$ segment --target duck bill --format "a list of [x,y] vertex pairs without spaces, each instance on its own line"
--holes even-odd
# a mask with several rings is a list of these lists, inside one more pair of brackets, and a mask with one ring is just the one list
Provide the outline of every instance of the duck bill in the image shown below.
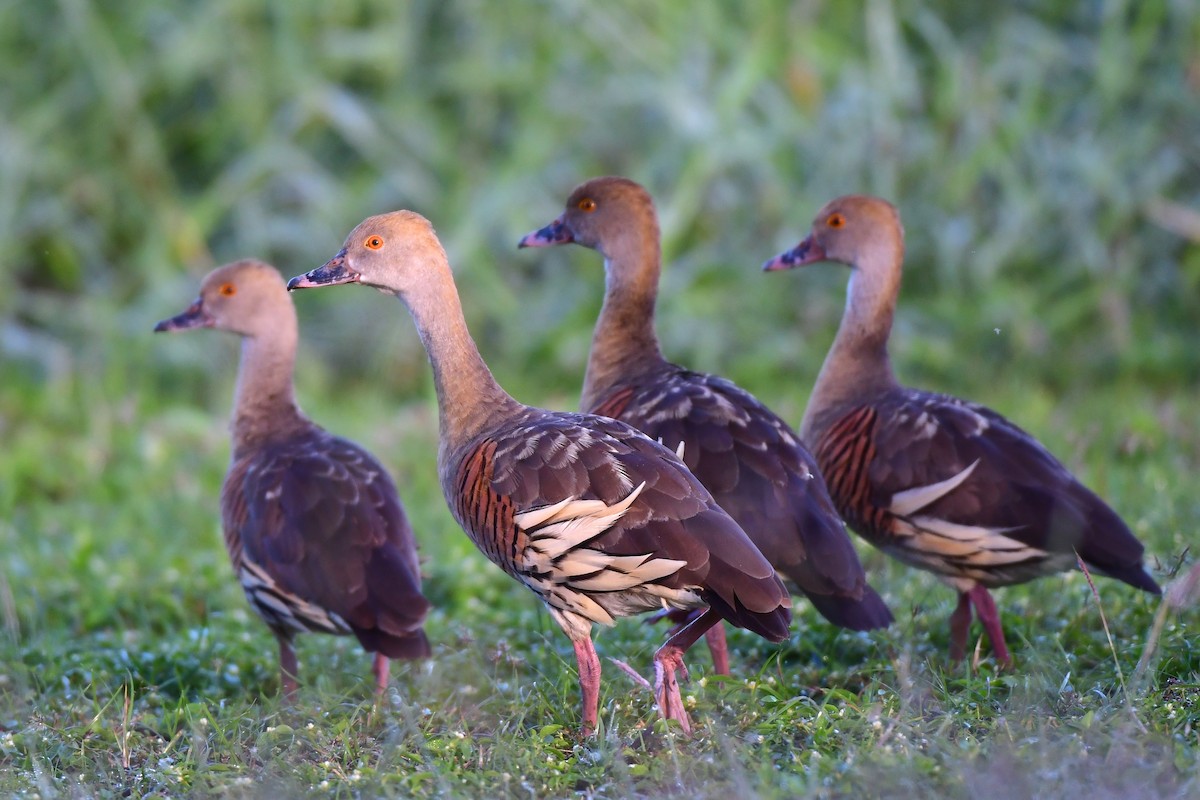
[[564,218],[561,216],[544,227],[530,233],[523,237],[518,243],[518,248],[535,247],[544,247],[574,242],[574,238],[570,231],[567,227]]
[[338,254],[321,267],[290,279],[287,285],[289,291],[302,288],[312,288],[340,284],[360,282],[361,275],[348,268],[346,264],[346,251],[344,247]]
[[810,235],[793,248],[778,255],[763,264],[763,271],[777,271],[789,269],[827,260],[824,250]]
[[201,300],[197,299],[194,303],[181,313],[173,317],[159,321],[154,328],[154,332],[166,332],[199,328],[212,328],[215,324],[215,320],[203,307]]

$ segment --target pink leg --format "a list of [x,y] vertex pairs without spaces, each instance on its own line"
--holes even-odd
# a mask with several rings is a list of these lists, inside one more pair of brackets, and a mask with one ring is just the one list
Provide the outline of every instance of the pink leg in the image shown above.
[[725,627],[723,622],[718,622],[706,632],[705,636],[712,657],[715,674],[726,676],[730,675],[730,669]]
[[281,671],[281,683],[284,699],[288,703],[294,702],[298,689],[298,665],[295,652],[289,640],[281,636],[277,636],[279,647],[279,655]]
[[388,687],[389,673],[389,659],[381,653],[375,653],[373,658],[372,671],[375,677],[376,689],[376,697],[382,697]]
[[956,662],[964,658],[966,651],[966,644],[972,616],[969,594],[961,591],[958,596],[958,602],[955,610],[950,617],[951,640],[950,645],[950,659]]
[[572,640],[577,661],[582,699],[582,721],[581,732],[583,736],[590,736],[595,732],[598,718],[598,706],[601,666],[592,641],[589,636],[578,640]]
[[674,719],[679,722],[684,732],[690,734],[690,725],[683,703],[676,676],[676,670],[682,670],[684,678],[688,678],[682,655],[703,635],[711,628],[721,622],[721,617],[715,610],[708,609],[700,616],[669,638],[654,656],[655,666],[655,696],[661,713],[665,719]]
[[[729,657],[724,627],[723,623],[710,628],[706,636],[708,645],[713,661],[715,675],[730,675]],[[676,609],[667,609],[651,615],[644,620],[647,625],[666,619],[676,624],[669,631],[668,636],[674,635],[703,614],[703,609],[696,609],[687,611]]]
[[978,585],[970,590],[968,594],[975,608],[976,614],[983,625],[992,646],[993,652],[1001,667],[1007,668],[1012,666],[1012,661],[1006,644],[999,613],[994,601],[986,587]]

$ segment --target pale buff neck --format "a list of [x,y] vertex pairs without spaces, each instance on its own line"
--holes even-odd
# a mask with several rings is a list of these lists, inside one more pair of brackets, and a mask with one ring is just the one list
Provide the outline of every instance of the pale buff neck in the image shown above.
[[432,366],[439,411],[440,436],[439,461],[444,465],[446,456],[473,441],[480,433],[501,423],[524,408],[501,388],[484,361],[467,327],[458,293],[449,269],[443,260],[441,264],[430,264],[423,272],[424,277],[418,285],[401,296],[413,319]]
[[271,322],[256,334],[243,336],[231,427],[235,458],[246,447],[291,431],[308,424],[296,404],[294,395],[293,376],[298,337],[296,316],[291,304],[287,303],[269,317]]
[[594,331],[581,399],[581,408],[586,411],[592,407],[616,384],[664,364],[654,324],[661,260],[657,222],[653,220],[640,231],[628,229],[612,243],[605,245],[606,292],[603,305]]
[[851,270],[844,313],[834,341],[820,371],[801,424],[801,438],[812,444],[847,406],[869,401],[881,394],[898,387],[887,350],[901,278],[903,247],[900,243],[881,242],[863,253]]

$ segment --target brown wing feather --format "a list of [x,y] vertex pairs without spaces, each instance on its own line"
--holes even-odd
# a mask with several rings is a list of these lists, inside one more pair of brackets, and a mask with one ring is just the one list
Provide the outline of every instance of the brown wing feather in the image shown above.
[[729,621],[777,641],[787,635],[789,601],[772,568],[731,518],[723,512],[672,452],[622,423],[592,415],[562,414],[530,409],[517,421],[469,446],[447,466],[444,487],[452,513],[486,556],[541,595],[553,607],[557,606],[545,574],[531,574],[531,539],[515,522],[517,515],[568,500],[597,500],[609,507],[620,503],[642,486],[636,497],[619,518],[580,545],[609,559],[643,556],[682,562],[677,568],[646,582],[654,592],[647,594],[636,588],[610,592],[586,590],[616,617],[657,607],[656,597],[671,596],[684,603],[689,592],[718,609]]
[[227,545],[253,606],[282,636],[303,630],[355,634],[366,649],[394,657],[428,656],[429,648],[421,627],[429,605],[421,593],[415,540],[388,472],[365,451],[314,426],[307,434],[264,445],[233,463],[222,496]]
[[836,624],[859,631],[886,626],[893,620],[881,598],[868,584],[859,559],[814,460],[788,425],[750,394],[727,380],[669,365],[655,374],[639,376],[636,385],[617,386],[600,399],[593,411],[628,423],[672,449],[684,443],[683,459],[690,470],[713,495],[717,503],[733,517],[776,569],[791,579],[821,613]]
[[[1025,558],[983,569],[975,555],[960,550],[941,554],[937,566],[926,566],[949,576],[967,575],[990,587],[1018,582],[1072,566],[1075,550],[1092,568],[1151,592],[1159,589],[1142,567],[1143,547],[1115,513],[1080,482],[1034,438],[990,409],[943,395],[903,390],[847,412],[823,434],[816,455],[830,480],[832,494],[848,520],[863,536],[888,549],[895,545],[901,524],[915,524],[939,531],[946,529],[941,523],[991,530],[1028,548]],[[888,510],[896,494],[951,479],[976,465],[954,489],[902,520]]]

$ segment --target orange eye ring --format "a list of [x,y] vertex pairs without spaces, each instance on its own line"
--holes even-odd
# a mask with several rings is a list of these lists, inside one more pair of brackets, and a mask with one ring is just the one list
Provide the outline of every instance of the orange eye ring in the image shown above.
[[382,248],[384,244],[383,238],[378,235],[369,235],[363,244],[367,249],[374,250],[378,250]]
[[844,227],[846,221],[844,216],[840,213],[834,213],[828,217],[826,223],[827,227],[837,229]]
[[219,294],[226,297],[230,297],[236,294],[238,288],[232,283],[223,283],[218,290]]
[[589,213],[594,211],[597,206],[596,202],[590,197],[586,197],[577,202],[577,207],[582,211]]

